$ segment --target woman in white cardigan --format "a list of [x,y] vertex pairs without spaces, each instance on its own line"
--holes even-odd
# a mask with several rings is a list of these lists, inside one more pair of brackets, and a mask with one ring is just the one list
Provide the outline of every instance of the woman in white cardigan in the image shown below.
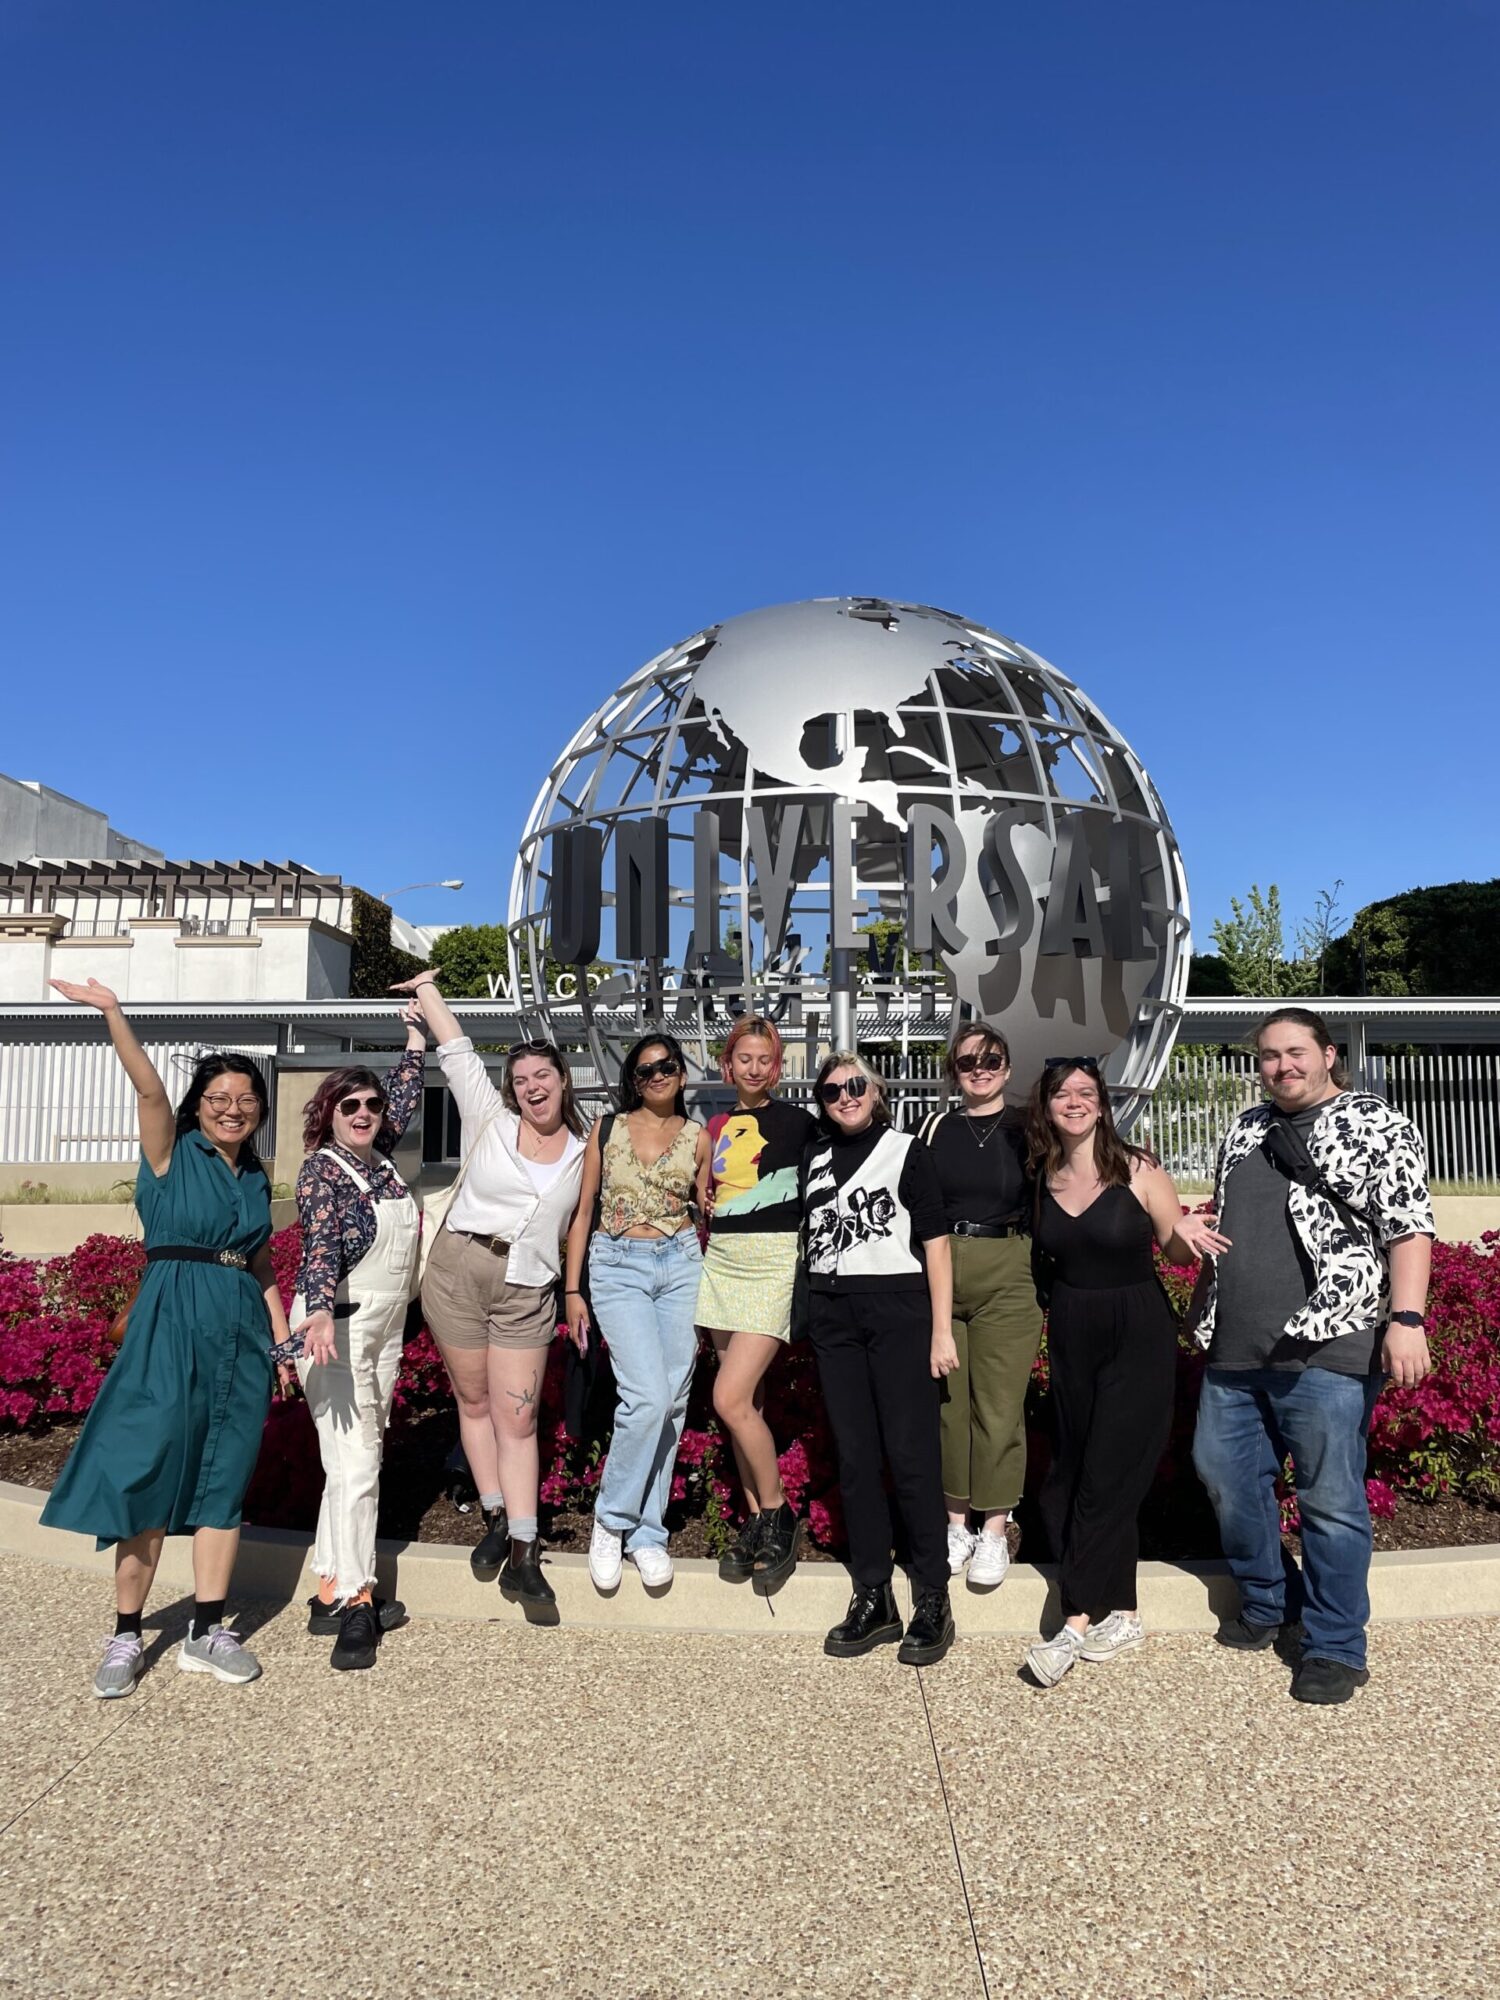
[[470,1557],[475,1577],[493,1582],[536,1623],[557,1623],[555,1595],[542,1574],[539,1557],[537,1421],[548,1349],[556,1331],[560,1248],[579,1202],[583,1127],[565,1062],[552,1044],[531,1042],[510,1050],[498,1092],[429,971],[395,988],[412,994],[436,1040],[436,1054],[460,1113],[464,1176],[429,1254],[422,1285],[422,1308],[455,1390],[462,1441],[483,1509],[486,1533]]

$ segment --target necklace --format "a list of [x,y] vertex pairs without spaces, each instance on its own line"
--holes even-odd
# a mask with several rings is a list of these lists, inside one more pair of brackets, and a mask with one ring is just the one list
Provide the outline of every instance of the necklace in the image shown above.
[[1001,1113],[979,1114],[986,1119],[989,1128],[981,1138],[975,1122],[975,1113],[964,1112],[964,1120],[974,1138],[977,1147],[982,1151],[990,1142],[1000,1128]]

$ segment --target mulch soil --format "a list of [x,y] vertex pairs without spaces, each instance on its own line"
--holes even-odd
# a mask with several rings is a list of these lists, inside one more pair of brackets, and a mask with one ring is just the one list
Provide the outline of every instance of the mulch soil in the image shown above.
[[[379,1533],[388,1539],[474,1545],[483,1530],[477,1508],[460,1509],[449,1497],[446,1461],[458,1434],[452,1412],[437,1411],[391,1431],[382,1476]],[[1375,1549],[1398,1550],[1500,1543],[1500,1509],[1449,1496],[1428,1503],[1400,1497],[1394,1517],[1374,1521]],[[1212,1513],[1195,1483],[1171,1496],[1153,1496],[1142,1513],[1141,1554],[1144,1560],[1206,1560],[1220,1555]],[[0,1433],[0,1481],[50,1488],[80,1428],[76,1423],[61,1423],[40,1433]],[[542,1532],[550,1548],[578,1553],[587,1549],[592,1516],[568,1511],[542,1514]],[[676,1525],[669,1544],[674,1555],[689,1557],[711,1554],[706,1523],[695,1518]],[[1030,1534],[1025,1502],[1011,1541],[1039,1560],[1048,1558],[1039,1531]],[[804,1540],[804,1559],[830,1559]]]

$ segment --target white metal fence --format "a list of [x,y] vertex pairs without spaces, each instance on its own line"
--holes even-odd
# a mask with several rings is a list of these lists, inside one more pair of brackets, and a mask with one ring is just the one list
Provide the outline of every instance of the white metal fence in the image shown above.
[[[109,1164],[134,1163],[139,1149],[135,1092],[107,1041],[0,1045],[0,1161],[8,1165]],[[219,1044],[195,1042],[147,1042],[144,1048],[176,1105],[184,1094],[197,1058]],[[269,1159],[274,1153],[274,1047],[250,1047],[240,1050],[266,1076],[273,1116],[256,1135],[256,1150]]]

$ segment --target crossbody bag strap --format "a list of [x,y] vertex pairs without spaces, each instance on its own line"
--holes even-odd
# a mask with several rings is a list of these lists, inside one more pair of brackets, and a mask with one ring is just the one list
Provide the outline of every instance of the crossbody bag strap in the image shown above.
[[1289,1120],[1272,1115],[1260,1147],[1277,1170],[1284,1170],[1268,1143],[1272,1130],[1278,1131],[1287,1149],[1302,1169],[1299,1183],[1329,1201],[1349,1225],[1357,1227],[1361,1225],[1370,1232],[1374,1245],[1379,1246],[1379,1229],[1375,1218],[1338,1194],[1329,1183],[1302,1135]]

